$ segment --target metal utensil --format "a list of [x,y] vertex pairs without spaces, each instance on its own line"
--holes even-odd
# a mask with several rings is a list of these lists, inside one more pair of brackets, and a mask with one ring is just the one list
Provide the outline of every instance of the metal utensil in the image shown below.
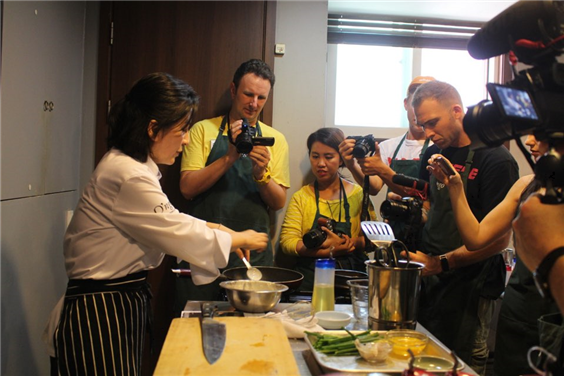
[[361,228],[368,239],[376,246],[375,255],[375,260],[377,260],[379,264],[386,267],[390,266],[395,267],[398,265],[398,261],[392,246],[396,239],[392,229],[389,223],[373,221],[361,221]]
[[209,364],[214,364],[221,356],[225,347],[226,337],[226,324],[212,319],[214,313],[217,308],[211,302],[204,302],[201,306],[201,323],[202,341],[204,354]]
[[256,268],[251,266],[251,265],[248,260],[244,257],[241,259],[247,268],[247,276],[250,280],[257,281],[261,280],[262,278],[262,273]]

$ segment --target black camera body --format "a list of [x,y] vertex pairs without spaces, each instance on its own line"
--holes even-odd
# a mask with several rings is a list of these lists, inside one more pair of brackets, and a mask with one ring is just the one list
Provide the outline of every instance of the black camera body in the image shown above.
[[321,225],[325,227],[329,230],[333,232],[335,228],[336,224],[335,220],[331,219],[327,219],[322,223],[320,223],[321,217],[318,221],[318,227],[312,229],[308,232],[303,235],[302,239],[306,248],[310,249],[314,249],[320,247],[324,243],[327,238],[327,233],[320,228]]
[[380,212],[383,218],[389,221],[400,221],[408,224],[415,225],[421,224],[422,217],[423,201],[417,197],[405,197],[400,200],[387,200],[381,203]]
[[248,154],[252,151],[253,147],[257,145],[268,146],[273,146],[275,141],[274,137],[256,137],[256,128],[249,126],[247,119],[243,118],[241,133],[237,137],[235,141],[235,145],[238,153],[243,154]]
[[356,142],[352,153],[353,157],[357,158],[357,159],[361,158],[365,158],[369,153],[374,153],[375,151],[376,140],[372,134],[364,136],[350,136],[346,139],[354,139]]

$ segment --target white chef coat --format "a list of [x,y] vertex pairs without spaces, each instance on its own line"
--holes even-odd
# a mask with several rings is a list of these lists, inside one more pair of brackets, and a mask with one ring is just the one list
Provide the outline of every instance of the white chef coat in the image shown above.
[[226,266],[231,246],[231,236],[225,232],[207,228],[206,222],[179,212],[172,206],[159,183],[160,173],[156,164],[149,157],[146,163],[141,163],[113,148],[99,163],[84,191],[67,230],[64,241],[65,265],[69,279],[116,279],[136,272],[157,268],[166,253],[190,262],[195,284],[210,283],[220,275],[218,269]]
[[[208,228],[206,222],[178,211],[172,205],[162,190],[159,181],[161,175],[156,164],[150,158],[143,164],[117,150],[113,148],[105,155],[96,168],[79,201],[64,238],[65,265],[69,279],[115,279],[134,273],[158,267],[166,253],[190,262],[193,281],[197,284],[208,284],[219,276],[218,268],[224,268],[227,264],[231,247],[231,236],[226,232]],[[61,301],[53,312],[44,338],[50,344],[60,316]]]

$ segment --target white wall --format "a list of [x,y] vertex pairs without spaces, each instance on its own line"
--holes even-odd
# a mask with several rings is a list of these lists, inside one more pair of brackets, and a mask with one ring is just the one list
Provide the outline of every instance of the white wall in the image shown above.
[[[307,153],[306,140],[310,133],[325,126],[325,98],[327,31],[327,1],[278,1],[277,6],[275,43],[282,43],[286,45],[286,52],[284,56],[275,58],[274,69],[276,77],[273,100],[273,126],[285,135],[289,144],[290,156],[291,187],[288,191],[287,201],[303,185],[311,181],[312,176],[308,176],[310,166]],[[278,211],[277,235],[282,222],[285,209]]]

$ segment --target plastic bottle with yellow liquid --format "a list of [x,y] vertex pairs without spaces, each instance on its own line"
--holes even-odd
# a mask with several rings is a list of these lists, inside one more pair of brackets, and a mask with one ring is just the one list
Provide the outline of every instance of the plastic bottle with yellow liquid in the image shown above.
[[314,312],[329,311],[334,310],[335,301],[334,288],[335,264],[335,259],[316,259],[313,294],[312,299],[312,311]]

